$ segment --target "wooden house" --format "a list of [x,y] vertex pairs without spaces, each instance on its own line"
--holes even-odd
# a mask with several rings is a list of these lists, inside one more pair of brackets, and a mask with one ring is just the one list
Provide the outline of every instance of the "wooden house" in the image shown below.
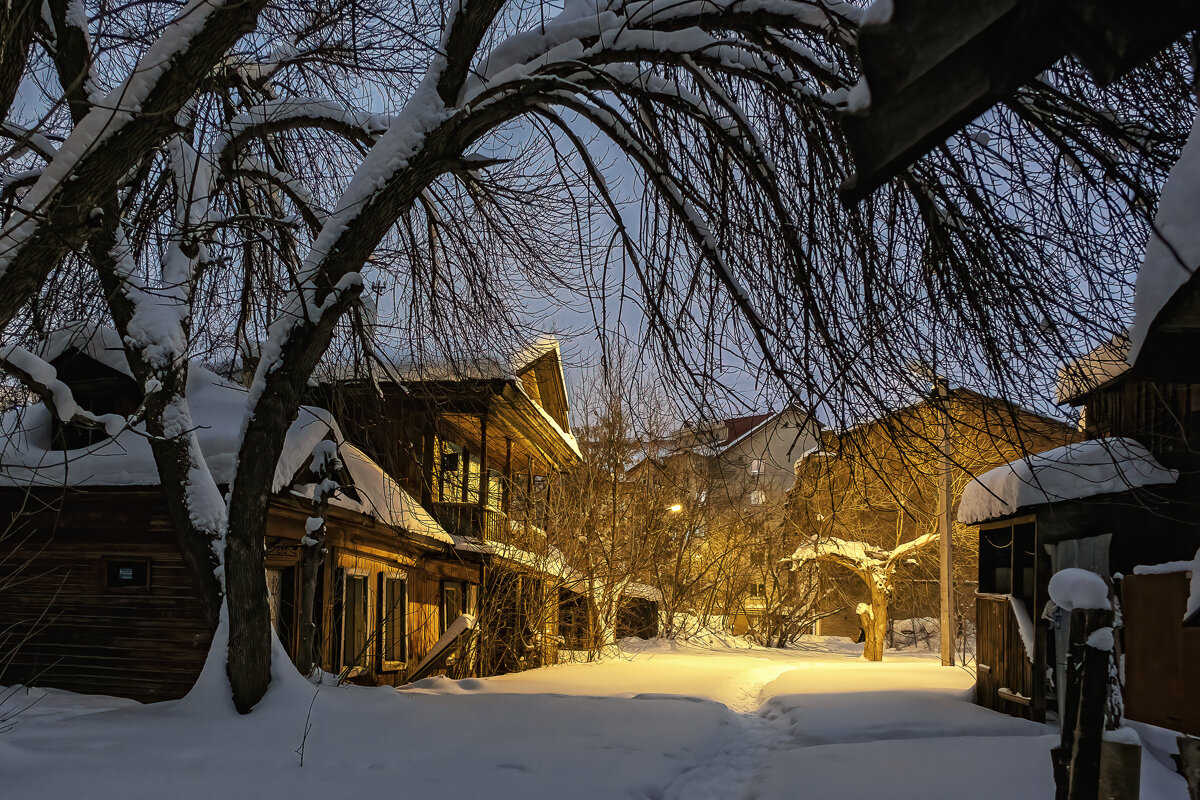
[[[404,684],[455,619],[466,613],[478,621],[466,647],[456,650],[445,666],[452,675],[493,674],[557,662],[560,641],[587,639],[578,629],[581,578],[547,541],[548,503],[556,475],[579,460],[556,343],[548,343],[508,369],[492,363],[464,374],[440,367],[372,381],[341,375],[313,389],[315,405],[305,406],[291,428],[277,472],[267,529],[266,577],[275,632],[293,658],[298,648],[299,565],[306,520],[314,514],[311,452],[325,438],[337,446],[340,488],[325,516],[328,554],[318,577],[317,649],[321,668],[357,683]],[[180,696],[192,685],[212,640],[196,586],[179,551],[147,443],[130,430],[111,440],[95,431],[59,425],[42,405],[30,405],[5,415],[0,462],[0,513],[11,522],[0,570],[23,570],[19,591],[9,590],[0,604],[0,627],[21,643],[0,679],[153,700]],[[82,406],[96,413],[131,413],[138,394],[113,331],[67,331],[48,343],[44,353]],[[189,379],[189,397],[203,452],[219,482],[230,478],[246,390],[195,364]],[[654,591],[635,585],[628,589],[620,634],[651,636],[658,630]]]
[[[936,533],[941,512],[940,477],[945,458],[942,447],[943,426],[951,464],[949,488],[954,509],[972,476],[1021,456],[1057,447],[1073,440],[1077,434],[1068,423],[962,387],[955,387],[943,401],[923,399],[844,429],[825,431],[818,446],[803,455],[795,464],[795,482],[789,497],[789,520],[805,541],[820,536],[861,543],[884,554],[923,535]],[[919,552],[896,569],[888,619],[938,618],[940,605],[937,549],[930,548],[923,557]],[[863,581],[841,566],[824,567],[817,634],[846,636],[858,640],[863,634],[855,606],[871,602],[871,593]],[[963,525],[955,530],[954,582],[957,586],[955,614],[968,619],[973,616],[976,555],[973,530]]]
[[[314,394],[321,404],[333,410],[341,426],[416,498],[452,537],[455,556],[478,574],[478,582],[464,587],[466,608],[479,617],[479,671],[488,675],[556,663],[562,642],[578,647],[589,638],[579,627],[586,622],[585,581],[552,545],[546,531],[553,526],[552,503],[560,474],[581,462],[582,454],[570,424],[568,395],[557,341],[547,338],[505,362],[480,357],[458,363],[412,364],[393,359],[371,373],[342,369],[326,369]],[[657,602],[653,590],[636,584],[625,593],[619,634],[651,636],[657,632]]]
[[[196,581],[182,559],[147,441],[128,429],[112,439],[95,430],[61,425],[42,404],[18,407],[4,415],[0,479],[0,518],[6,526],[0,563],[0,631],[5,631],[12,659],[0,666],[2,682],[50,685],[77,691],[121,695],[149,701],[181,696],[192,686],[212,641]],[[305,406],[289,431],[277,473],[267,526],[267,578],[275,630],[289,653],[296,653],[299,544],[313,510],[311,452],[325,438],[337,444],[340,489],[326,515],[328,554],[318,587],[317,647],[322,668],[362,683],[400,683],[472,598],[481,568],[456,556],[452,538],[420,504],[358,448],[346,442],[329,412]],[[66,331],[49,342],[44,353],[82,406],[96,413],[133,411],[138,400],[117,334],[103,329]],[[203,453],[218,483],[229,481],[246,390],[195,364],[190,369],[189,397]]]
[[1200,484],[1200,384],[1164,381],[1132,368],[1125,360],[1128,343],[1121,337],[1064,370],[1060,399],[1083,407],[1086,441],[1002,467],[982,475],[967,488],[958,519],[979,524],[979,562],[977,700],[985,706],[1038,720],[1057,710],[1065,665],[1067,616],[1051,604],[1047,587],[1052,574],[1066,567],[1082,567],[1111,578],[1123,611],[1126,717],[1182,731],[1200,734],[1200,693],[1191,678],[1200,668],[1200,630],[1181,625],[1188,596],[1188,574],[1200,543],[1200,507],[1195,500]]
[[1056,62],[1069,55],[1081,62],[1102,85],[1115,80],[1200,24],[1200,8],[1187,0],[1151,0],[1137,6],[1115,0],[1080,0],[1070,3],[1045,3],[1038,0],[879,0],[866,13],[857,38],[863,78],[860,93],[870,101],[845,118],[844,130],[856,167],[842,189],[843,197],[856,203],[993,105],[1001,101]]

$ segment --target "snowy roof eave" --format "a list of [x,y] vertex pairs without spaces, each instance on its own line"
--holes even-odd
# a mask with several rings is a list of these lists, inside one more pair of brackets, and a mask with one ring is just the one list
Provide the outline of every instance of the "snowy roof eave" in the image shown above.
[[1181,289],[1189,285],[1200,262],[1200,227],[1195,224],[1195,210],[1200,201],[1200,115],[1198,114],[1179,159],[1171,169],[1161,195],[1151,234],[1137,278],[1134,302],[1135,319],[1130,331],[1129,361],[1136,363],[1148,335],[1161,313]]
[[973,479],[965,488],[960,501],[957,521],[966,524],[977,524],[1014,515],[1020,510],[1040,505],[1122,492],[1137,488],[1176,483],[1178,471],[1164,468],[1143,445],[1131,438],[1102,438],[1068,445],[1017,460],[991,470]]

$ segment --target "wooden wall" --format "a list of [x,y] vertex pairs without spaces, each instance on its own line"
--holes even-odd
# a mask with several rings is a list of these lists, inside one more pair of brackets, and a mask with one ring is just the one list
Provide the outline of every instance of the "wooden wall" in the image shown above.
[[[407,676],[438,641],[443,630],[442,609],[442,581],[479,584],[478,567],[444,558],[431,558],[429,553],[414,552],[379,539],[382,534],[370,536],[335,533],[329,567],[368,575],[368,629],[372,632],[370,650],[354,680],[359,683],[401,685],[407,680]],[[406,623],[408,650],[407,669],[383,671],[378,658],[378,638],[375,634],[379,629],[378,576],[382,573],[402,573],[406,581],[407,595]],[[332,672],[343,669],[340,620],[333,617],[340,611],[340,601],[332,596],[338,589],[334,579],[326,605],[327,622],[323,629],[330,632],[323,649],[325,667]]]
[[[147,701],[175,698],[187,693],[202,667],[212,638],[198,600],[198,590],[181,557],[161,493],[156,490],[76,492],[65,495],[62,490],[39,492],[26,504],[24,490],[0,489],[0,526],[17,515],[16,527],[0,546],[0,585],[30,556],[17,587],[0,588],[0,632],[13,625],[14,638],[30,637],[18,647],[14,660],[0,676],[0,684],[33,683],[81,692],[119,695]],[[108,560],[144,560],[149,563],[149,588],[108,588],[107,564]]]
[[1200,684],[1196,681],[1200,672],[1200,628],[1185,628],[1182,623],[1189,592],[1189,572],[1177,572],[1162,574],[1126,575],[1121,586],[1125,655],[1125,710],[1127,718],[1194,735],[1200,735]]
[[[0,541],[0,632],[11,629],[11,641],[24,640],[6,669],[8,645],[0,642],[0,684],[25,683],[153,701],[181,697],[191,688],[206,658],[211,639],[193,579],[182,560],[161,491],[152,488],[106,489],[95,491],[40,490],[27,499],[25,490],[0,489],[0,527],[17,516],[8,538]],[[407,622],[409,671],[441,636],[441,582],[448,579],[478,584],[478,568],[417,547],[385,526],[368,524],[340,512],[329,516],[331,550],[319,589],[323,607],[318,629],[318,646],[326,670],[341,669],[341,626],[335,569],[366,571],[371,598],[368,623],[373,633],[378,623],[376,597],[379,572],[404,572],[408,580]],[[270,569],[294,568],[298,563],[298,539],[303,533],[304,510],[275,504],[269,518],[267,564]],[[148,588],[114,588],[107,585],[109,561],[148,563]],[[407,670],[383,672],[373,648],[359,682],[403,684]],[[20,569],[20,585],[4,585]],[[290,569],[289,579],[296,582],[298,570]],[[284,645],[294,651],[294,637]]]

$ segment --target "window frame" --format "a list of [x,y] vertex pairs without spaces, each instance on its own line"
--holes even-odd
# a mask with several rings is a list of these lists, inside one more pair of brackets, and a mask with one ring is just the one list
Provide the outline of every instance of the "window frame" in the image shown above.
[[[370,580],[371,572],[367,569],[342,567],[341,604],[341,646],[340,661],[343,671],[349,668],[348,675],[353,676],[361,673],[369,668],[371,663],[371,621]],[[363,642],[367,647],[360,658],[353,660],[348,651],[348,639],[349,633],[347,623],[351,607],[348,601],[350,596],[349,588],[353,580],[361,580],[363,588]]]
[[441,580],[440,585],[440,615],[440,634],[444,634],[453,621],[447,616],[447,589],[452,588],[457,591],[459,599],[459,615],[468,613],[466,606],[467,598],[466,588],[467,582],[459,580]]
[[[378,622],[376,626],[376,641],[378,672],[399,672],[406,668],[409,656],[408,627],[408,577],[405,571],[385,570],[378,573],[376,615]],[[386,659],[393,618],[399,619],[400,637],[398,644],[400,651],[400,659]],[[387,585],[389,581],[400,583],[403,587],[398,606],[389,612],[386,608],[387,596]]]
[[[152,560],[146,557],[132,556],[105,556],[103,560],[104,568],[104,588],[105,592],[124,593],[150,593],[153,582],[153,575]],[[145,583],[128,585],[113,584],[111,574],[114,568],[119,569],[121,564],[136,565],[143,565],[145,570]]]

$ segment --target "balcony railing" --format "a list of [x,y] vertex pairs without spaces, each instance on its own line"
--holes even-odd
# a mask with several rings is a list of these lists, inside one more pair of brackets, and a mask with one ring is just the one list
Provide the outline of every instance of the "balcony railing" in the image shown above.
[[526,524],[521,519],[511,519],[504,513],[496,509],[481,507],[474,503],[433,503],[433,514],[443,528],[455,535],[508,544],[530,553],[544,554],[547,546],[547,537],[544,529]]
[[443,528],[455,535],[475,538],[487,541],[508,543],[511,539],[511,529],[507,516],[501,511],[480,506],[475,503],[440,502],[432,504],[434,515]]

